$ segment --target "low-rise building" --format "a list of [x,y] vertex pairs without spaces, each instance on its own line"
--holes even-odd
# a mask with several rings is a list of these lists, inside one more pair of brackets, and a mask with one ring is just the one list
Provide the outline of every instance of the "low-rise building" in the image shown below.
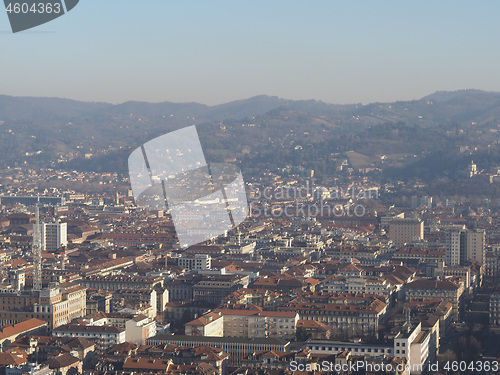
[[100,350],[116,344],[122,343],[126,341],[126,330],[124,329],[111,326],[94,326],[75,324],[69,324],[58,327],[52,331],[52,335],[56,337],[80,337],[95,342],[97,345],[97,349]]
[[125,341],[136,344],[144,344],[147,339],[156,335],[156,322],[149,317],[144,315],[138,314],[105,313],[104,313],[99,313],[85,319],[89,326],[111,326],[120,329],[125,329]]
[[278,351],[283,352],[288,350],[290,342],[282,339],[262,338],[255,339],[245,338],[238,338],[191,336],[167,335],[161,334],[146,340],[147,345],[174,344],[189,348],[201,346],[207,346],[219,348],[230,355],[229,360],[229,366],[240,366],[242,359],[255,352],[260,350],[269,351]]
[[224,319],[220,313],[211,312],[185,324],[185,336],[201,336],[220,337],[224,337],[224,325],[223,323]]
[[25,321],[12,325],[8,325],[0,327],[0,349],[3,349],[5,344],[9,344],[14,341],[23,336],[31,334],[45,334],[48,330],[48,323],[44,321],[34,318],[32,318]]

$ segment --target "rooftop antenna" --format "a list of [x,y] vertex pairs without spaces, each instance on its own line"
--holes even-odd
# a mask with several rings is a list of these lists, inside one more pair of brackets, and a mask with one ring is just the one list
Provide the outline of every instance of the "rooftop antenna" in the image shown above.
[[42,254],[42,243],[40,227],[39,214],[39,205],[37,202],[36,209],[36,213],[35,218],[36,220],[33,235],[33,241],[32,248],[33,248],[34,266],[33,289],[38,291],[42,289],[42,273],[41,269],[42,257],[41,252]]

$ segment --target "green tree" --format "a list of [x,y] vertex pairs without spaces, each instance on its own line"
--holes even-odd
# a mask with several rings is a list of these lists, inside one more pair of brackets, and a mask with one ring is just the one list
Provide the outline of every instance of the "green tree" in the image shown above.
[[311,336],[311,334],[307,332],[307,330],[303,327],[299,327],[296,331],[296,341],[300,342],[304,342],[308,340]]

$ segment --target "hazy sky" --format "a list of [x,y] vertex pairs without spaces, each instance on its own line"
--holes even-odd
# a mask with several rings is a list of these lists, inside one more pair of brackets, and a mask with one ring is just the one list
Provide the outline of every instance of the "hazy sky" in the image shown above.
[[500,92],[500,22],[500,2],[494,0],[477,2],[452,0],[438,1],[264,0],[80,0],[79,5],[63,17],[29,31],[12,34],[6,12],[0,10],[0,94],[31,96],[55,96],[91,101],[123,102],[129,100],[191,102],[214,104],[265,94],[294,99],[316,99],[334,103],[372,102],[415,99],[439,90],[474,88]]

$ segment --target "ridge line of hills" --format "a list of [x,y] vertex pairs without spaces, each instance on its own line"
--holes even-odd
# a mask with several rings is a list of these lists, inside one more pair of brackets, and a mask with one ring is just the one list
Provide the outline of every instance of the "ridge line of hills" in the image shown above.
[[249,164],[268,162],[300,165],[296,150],[310,150],[305,164],[318,164],[313,158],[327,158],[332,154],[344,154],[349,151],[361,154],[365,166],[369,166],[382,155],[413,154],[420,161],[443,152],[454,156],[459,148],[480,152],[487,149],[490,153],[497,148],[500,125],[500,93],[477,90],[462,90],[450,92],[440,91],[416,100],[387,103],[336,105],[314,100],[290,100],[262,95],[213,106],[196,103],[152,103],[131,101],[119,104],[79,102],[71,99],[0,96],[0,148],[2,152],[0,168],[24,166],[126,171],[126,161],[131,150],[149,140],[173,130],[197,124],[203,146],[213,162],[233,155],[241,163],[244,159]]

